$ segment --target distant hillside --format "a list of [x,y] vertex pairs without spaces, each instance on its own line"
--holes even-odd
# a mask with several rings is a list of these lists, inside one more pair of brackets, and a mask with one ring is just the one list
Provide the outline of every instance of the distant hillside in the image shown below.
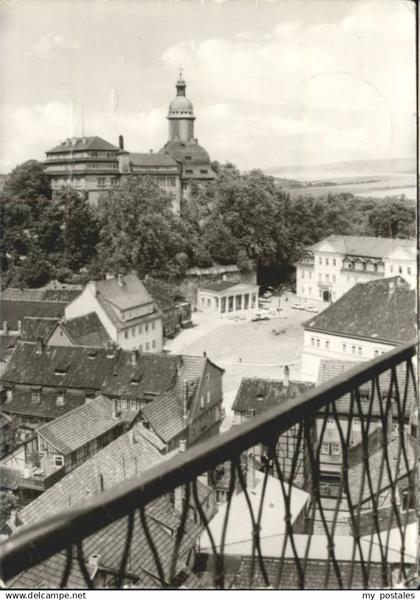
[[360,161],[346,161],[326,164],[305,166],[282,166],[274,167],[264,170],[269,175],[279,175],[297,173],[302,174],[306,172],[313,172],[315,171],[319,173],[326,172],[330,173],[334,171],[354,173],[366,174],[375,173],[416,173],[416,158],[395,158],[393,159],[375,159]]

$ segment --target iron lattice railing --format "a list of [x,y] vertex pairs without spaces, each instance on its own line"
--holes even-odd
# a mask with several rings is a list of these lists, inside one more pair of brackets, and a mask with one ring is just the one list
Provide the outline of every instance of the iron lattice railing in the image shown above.
[[[77,509],[61,513],[21,530],[1,545],[0,562],[3,580],[8,587],[40,587],[275,588],[361,588],[415,585],[416,561],[416,411],[417,397],[414,361],[416,346],[414,342],[358,366],[301,396],[278,401],[280,405],[220,436],[216,436],[150,468],[144,474],[91,498]],[[153,526],[163,522],[166,537]],[[169,522],[162,519],[162,510],[170,515]],[[218,497],[217,507],[210,502]],[[207,490],[204,504],[203,487]]]

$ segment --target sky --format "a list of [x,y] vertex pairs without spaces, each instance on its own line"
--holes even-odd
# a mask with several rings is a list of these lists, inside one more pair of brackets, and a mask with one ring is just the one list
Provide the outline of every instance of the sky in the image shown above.
[[97,135],[117,145],[118,134],[124,134],[126,150],[137,152],[158,151],[167,140],[167,113],[181,66],[187,83],[187,95],[195,106],[195,135],[213,159],[232,162],[242,169],[267,168],[283,165],[314,165],[339,161],[415,156],[415,28],[414,3],[400,0],[3,0],[0,4],[0,74],[1,84],[0,109],[0,174],[29,158],[44,159],[45,151],[71,136],[85,135]]

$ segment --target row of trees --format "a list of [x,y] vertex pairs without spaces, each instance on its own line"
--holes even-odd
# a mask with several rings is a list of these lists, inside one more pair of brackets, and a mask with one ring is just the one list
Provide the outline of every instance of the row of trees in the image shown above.
[[185,202],[182,218],[172,213],[170,195],[160,189],[152,179],[138,176],[126,178],[103,197],[97,209],[93,210],[82,196],[69,188],[62,190],[52,202],[48,181],[39,162],[30,161],[14,169],[8,178],[1,197],[2,236],[0,242],[2,268],[9,284],[35,287],[54,277],[65,279],[82,270],[85,277],[98,276],[107,271],[127,271],[134,268],[142,278],[147,274],[174,281],[182,277],[190,266],[209,266],[216,262],[223,264],[238,263],[244,270],[255,265],[266,270],[274,266],[286,275],[305,247],[332,233],[351,235],[371,235],[385,237],[412,237],[415,233],[415,207],[408,201],[383,201],[355,198],[349,194],[313,198],[309,196],[292,198],[270,177],[257,170],[242,175],[232,164],[212,164],[217,176],[215,181],[195,190],[190,200]]

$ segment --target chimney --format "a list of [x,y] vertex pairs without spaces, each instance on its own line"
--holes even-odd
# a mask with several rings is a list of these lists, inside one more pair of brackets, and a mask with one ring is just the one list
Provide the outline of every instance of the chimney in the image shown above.
[[103,492],[105,488],[104,485],[104,478],[102,473],[99,473],[99,481],[100,491]]
[[131,365],[134,366],[137,364],[138,360],[138,350],[132,350],[130,354],[131,360]]
[[120,150],[124,150],[124,139],[123,135],[119,135],[118,141],[118,145]]
[[128,431],[129,436],[129,441],[132,446],[136,444],[137,442],[137,440],[134,429],[133,428]]
[[88,562],[88,566],[91,571],[90,576],[92,580],[95,576],[100,566],[100,563],[101,555],[96,553],[94,553],[89,556]]
[[256,484],[255,477],[255,469],[254,458],[252,452],[247,453],[247,482],[246,480],[247,489],[254,489],[254,488]]
[[121,411],[120,410],[117,406],[117,400],[113,400],[112,403],[112,417],[115,419],[119,419],[121,415]]
[[284,370],[283,384],[283,388],[287,388],[289,387],[290,377],[290,370],[288,365],[285,365]]
[[184,381],[183,384],[183,396],[182,400],[183,410],[183,418],[185,424],[188,418],[188,382]]
[[153,153],[153,149],[151,149],[150,148],[149,153]]
[[207,357],[207,355],[206,351],[203,351],[203,356],[206,357]]
[[45,346],[44,339],[40,337],[40,338],[37,339],[37,348],[36,353],[41,355],[44,354]]
[[8,321],[4,320],[6,321],[3,321],[3,325],[2,332],[5,334],[7,334],[9,329],[8,326]]
[[[183,508],[184,504],[184,487],[179,485],[174,491],[174,508],[177,512],[182,513]],[[186,440],[182,438],[179,442],[179,452],[185,452],[186,448]]]
[[119,274],[117,275],[118,285],[119,287],[123,287],[124,285],[123,279],[121,274]]

